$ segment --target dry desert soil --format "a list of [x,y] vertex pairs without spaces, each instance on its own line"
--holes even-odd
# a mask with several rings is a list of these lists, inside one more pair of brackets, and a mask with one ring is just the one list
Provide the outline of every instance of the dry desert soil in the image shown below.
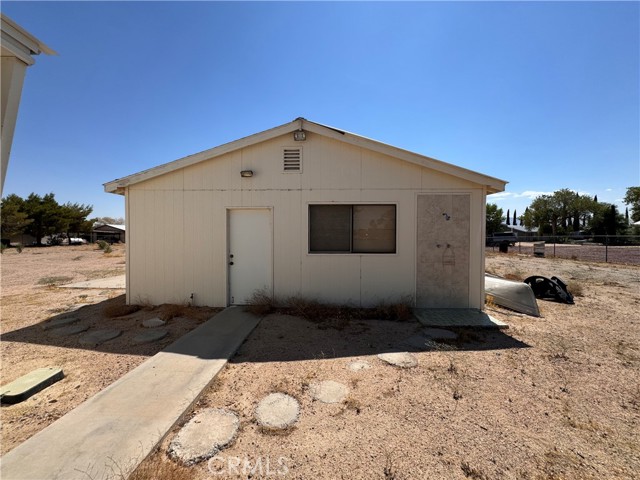
[[[459,339],[413,353],[419,362],[415,368],[401,369],[383,363],[376,354],[391,351],[421,329],[416,321],[353,320],[348,322],[315,321],[274,314],[265,317],[184,420],[209,407],[232,410],[241,420],[236,440],[212,461],[186,467],[176,464],[165,452],[179,425],[131,477],[137,479],[277,478],[314,479],[571,479],[638,478],[640,459],[640,267],[489,253],[486,271],[518,280],[533,274],[563,278],[576,296],[575,306],[539,300],[542,318],[527,317],[491,305],[486,312],[510,325],[501,332],[459,331]],[[2,453],[16,446],[215,313],[212,309],[177,307],[147,307],[128,315],[112,317],[114,312],[124,313],[122,291],[71,290],[45,285],[62,276],[64,283],[124,272],[122,246],[107,256],[92,246],[8,250],[2,256],[2,385],[42,365],[61,365],[67,377],[21,404],[2,407]],[[95,348],[81,348],[75,338],[59,339],[41,328],[42,321],[71,312],[80,304],[88,304],[75,311],[93,326],[113,325],[125,332],[119,338]],[[278,434],[261,429],[254,420],[257,403],[270,392],[285,392],[300,401],[301,413],[296,426]],[[172,334],[157,344],[135,346],[129,336],[141,329],[141,319],[165,315]],[[327,405],[311,398],[310,385],[323,380],[336,380],[350,389],[345,401]],[[368,362],[371,368],[352,372],[347,366],[356,359]]]

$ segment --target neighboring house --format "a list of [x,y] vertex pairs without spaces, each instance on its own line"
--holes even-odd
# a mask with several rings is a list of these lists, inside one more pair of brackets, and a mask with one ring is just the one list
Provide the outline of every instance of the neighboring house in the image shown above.
[[365,306],[409,296],[417,307],[483,308],[484,300],[485,195],[505,190],[504,181],[321,124],[299,118],[287,124],[105,184],[105,191],[125,196],[127,235],[127,303],[182,303],[191,300],[197,305],[223,306],[246,303],[257,289],[279,298],[298,295],[327,302]]
[[9,18],[0,13],[1,55],[1,144],[0,148],[1,154],[1,169],[0,194],[3,189],[19,105],[26,68],[35,63],[33,56],[43,52],[49,55],[55,55],[56,53]]
[[126,239],[126,229],[125,225],[120,225],[105,224],[101,225],[98,225],[93,228],[91,236],[91,241],[96,242],[100,240],[106,241],[110,243],[124,243]]
[[13,235],[9,240],[10,245],[14,246],[19,244],[25,246],[32,245],[36,243],[36,238],[31,235],[22,233],[24,234]]
[[526,242],[526,239],[532,239],[538,236],[538,227],[534,227],[530,229],[527,228],[523,225],[508,225],[504,223],[501,225],[508,230],[521,240]]

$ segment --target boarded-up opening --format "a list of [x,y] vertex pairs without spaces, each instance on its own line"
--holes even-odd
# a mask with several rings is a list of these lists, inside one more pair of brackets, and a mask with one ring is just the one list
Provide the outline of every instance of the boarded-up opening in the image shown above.
[[470,196],[466,194],[426,194],[417,196],[417,265],[416,288],[416,306],[420,308],[469,308],[470,217]]

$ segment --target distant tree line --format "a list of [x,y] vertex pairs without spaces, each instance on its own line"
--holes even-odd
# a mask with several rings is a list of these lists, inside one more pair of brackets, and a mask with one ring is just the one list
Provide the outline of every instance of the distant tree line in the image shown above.
[[82,234],[90,234],[95,221],[86,219],[93,212],[93,207],[89,205],[68,202],[63,204],[57,202],[53,193],[42,196],[32,193],[25,199],[15,194],[11,194],[3,198],[0,205],[1,229],[2,239],[8,239],[19,235],[26,234],[34,237],[37,245],[42,245],[42,239],[47,236],[57,234],[64,234],[68,238]]
[[[575,232],[582,232],[592,235],[623,235],[631,232],[629,212],[627,207],[623,216],[614,204],[603,202],[598,202],[597,196],[593,197],[579,194],[567,188],[556,191],[550,195],[542,195],[534,199],[530,205],[521,216],[516,218],[516,211],[511,220],[510,211],[503,218],[503,211],[494,204],[487,204],[486,230],[488,234],[504,230],[512,222],[515,226],[517,218],[528,229],[538,228],[538,235],[565,235]],[[640,187],[628,187],[624,202],[632,208],[631,221],[640,221]]]

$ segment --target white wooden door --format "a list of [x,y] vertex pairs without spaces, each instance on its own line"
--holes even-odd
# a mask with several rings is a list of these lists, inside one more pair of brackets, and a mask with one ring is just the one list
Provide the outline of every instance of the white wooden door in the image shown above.
[[229,305],[246,305],[254,292],[258,290],[263,290],[270,296],[272,292],[272,217],[270,209],[230,209],[228,213],[229,244],[228,255]]

